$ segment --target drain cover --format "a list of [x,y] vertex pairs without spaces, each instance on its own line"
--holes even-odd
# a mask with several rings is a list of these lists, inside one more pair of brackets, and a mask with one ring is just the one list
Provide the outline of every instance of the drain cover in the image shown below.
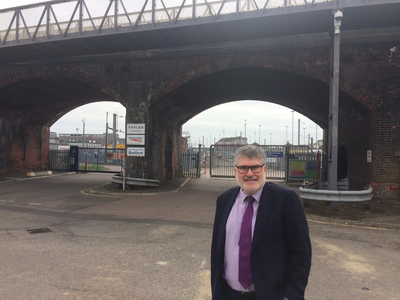
[[38,228],[36,229],[30,229],[26,230],[31,234],[35,234],[42,233],[53,232],[50,229],[46,228]]

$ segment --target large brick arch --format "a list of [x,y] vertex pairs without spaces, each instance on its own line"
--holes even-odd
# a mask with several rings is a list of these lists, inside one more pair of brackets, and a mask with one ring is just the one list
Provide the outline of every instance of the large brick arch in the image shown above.
[[[189,74],[183,77],[180,86],[176,78],[162,86],[151,95],[152,102],[150,108],[152,116],[152,128],[161,133],[160,141],[170,137],[174,142],[174,149],[179,149],[179,129],[187,121],[199,113],[216,105],[239,100],[260,100],[279,104],[296,110],[317,123],[324,129],[328,129],[329,93],[329,86],[325,81],[280,69],[260,67],[248,67],[244,68],[233,68],[209,74],[188,81]],[[355,135],[359,141],[355,147],[367,149],[370,143],[370,138],[367,133],[354,132],[362,127],[370,127],[370,109],[344,91],[341,91],[340,120],[340,131],[345,133],[339,142],[346,145],[350,142],[348,136]],[[354,148],[349,147],[350,156],[355,158],[348,164],[353,168],[349,174],[369,173],[364,164],[360,163],[360,157],[356,157]],[[158,98],[155,94],[162,92],[165,86],[176,87],[173,91],[162,97]],[[176,169],[179,164],[178,151],[174,151],[173,164]],[[364,182],[358,178],[354,181],[357,186],[362,186]],[[163,165],[162,159],[157,165]]]
[[117,101],[124,104],[123,97],[100,81],[96,77],[78,70],[70,70],[53,67],[44,67],[35,69],[28,69],[23,72],[18,72],[7,78],[0,78],[0,115],[4,117],[0,121],[0,172],[11,170],[20,171],[30,169],[42,169],[48,167],[49,135],[49,129],[52,124],[72,109],[88,103],[100,101]]
[[28,68],[23,71],[16,72],[13,76],[0,77],[0,112],[5,107],[18,115],[38,124],[50,126],[67,112],[79,106],[93,102],[102,101],[117,101],[124,105],[124,97],[92,74],[83,71],[77,68],[50,67]]
[[[314,77],[298,74],[281,69],[260,67],[246,67],[244,68],[236,68],[205,74],[201,77],[195,76],[199,72],[191,72],[184,76],[180,76],[160,86],[151,96],[152,101],[151,108],[155,112],[159,111],[168,119],[172,118],[181,125],[199,113],[214,106],[232,101],[245,100],[259,100],[279,104],[298,111],[318,124],[326,130],[328,126],[329,94],[329,86],[326,81]],[[371,113],[369,108],[344,90],[340,93],[341,103],[341,117],[344,122],[355,115],[363,115]],[[174,86],[174,90],[165,95],[159,95],[165,92],[165,88]],[[346,88],[351,90],[351,86],[347,84]],[[196,78],[191,80],[191,75]]]

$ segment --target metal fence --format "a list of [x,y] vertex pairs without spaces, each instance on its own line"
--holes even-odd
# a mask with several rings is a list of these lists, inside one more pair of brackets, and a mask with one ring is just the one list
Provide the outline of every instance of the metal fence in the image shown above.
[[51,149],[49,153],[50,170],[65,171],[69,171],[70,169],[70,150],[63,150]]
[[[307,146],[277,145],[259,145],[265,152],[267,159],[267,173],[266,175],[268,179],[276,179],[295,180],[293,176],[288,177],[287,174],[291,171],[288,158],[297,159],[309,159],[314,161],[303,166],[307,166],[307,179],[312,180],[314,174],[316,171],[316,153]],[[233,159],[237,149],[244,145],[212,145],[210,148],[210,177],[234,177],[234,164]],[[311,170],[314,165],[314,173]],[[297,165],[292,164],[294,168]],[[299,180],[300,176],[295,179]],[[303,160],[303,164],[307,161]],[[299,171],[297,174],[300,175]]]
[[116,149],[94,148],[79,148],[79,159],[78,157],[79,165],[79,171],[99,172],[110,173],[117,173],[122,171],[124,163],[125,155],[125,149]]
[[198,178],[200,177],[201,159],[200,160],[201,154],[201,149],[191,149],[191,151],[187,152],[181,153],[181,168],[182,176],[185,177],[194,177]]
[[[234,177],[234,166],[233,159],[235,155],[237,149],[244,145],[212,145],[210,148],[210,177]],[[277,145],[261,145],[260,147],[265,151],[267,158],[267,178],[274,179],[285,179],[285,146]]]
[[57,150],[52,149],[49,153],[50,167],[51,170],[72,171],[115,173],[121,172],[124,164],[125,153],[125,149],[115,149],[95,148],[78,148],[77,153],[78,157],[77,165],[75,165],[75,154],[71,154],[71,150]]

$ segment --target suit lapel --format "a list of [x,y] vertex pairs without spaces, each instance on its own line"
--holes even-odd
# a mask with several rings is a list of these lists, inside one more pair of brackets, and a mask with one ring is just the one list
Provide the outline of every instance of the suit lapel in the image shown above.
[[269,187],[269,183],[265,183],[260,199],[254,232],[253,237],[252,245],[252,249],[254,249],[255,245],[257,244],[262,232],[262,230],[270,212],[272,203],[275,199],[275,195]]
[[233,205],[236,199],[238,193],[240,189],[240,187],[237,187],[237,189],[233,189],[227,196],[226,199],[222,213],[222,225],[223,223],[225,227],[226,225],[226,223]]

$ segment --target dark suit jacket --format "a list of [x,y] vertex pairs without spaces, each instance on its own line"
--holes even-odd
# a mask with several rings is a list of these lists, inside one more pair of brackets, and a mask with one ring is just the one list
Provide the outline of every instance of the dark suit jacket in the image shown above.
[[[307,283],[311,265],[311,246],[307,221],[300,202],[295,192],[279,185],[268,182],[264,185],[260,200],[252,242],[251,265],[257,300],[282,300],[284,296],[291,300],[297,300],[304,299],[304,294]],[[229,215],[240,187],[230,189],[218,197],[213,233],[211,252],[211,276],[212,300],[224,300],[221,289],[224,271],[225,227]]]

